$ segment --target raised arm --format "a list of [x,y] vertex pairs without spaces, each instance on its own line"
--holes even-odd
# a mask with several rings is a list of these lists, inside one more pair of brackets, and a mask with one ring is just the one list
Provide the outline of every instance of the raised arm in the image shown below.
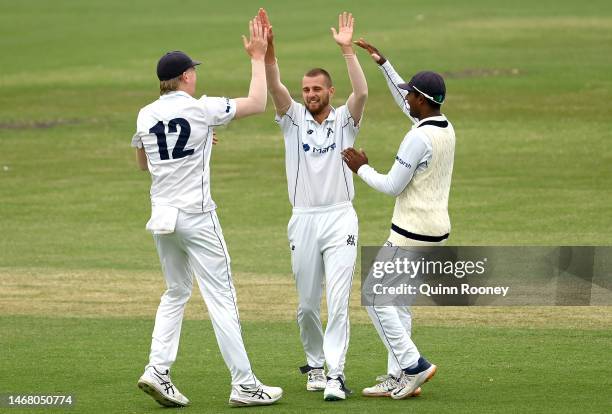
[[264,29],[267,33],[267,39],[268,45],[265,57],[265,70],[268,89],[272,97],[277,114],[280,116],[284,115],[288,110],[291,104],[292,99],[288,90],[281,82],[280,78],[280,74],[274,48],[274,37],[271,24],[269,18],[265,9],[261,8],[259,10],[258,16],[262,22]]
[[397,85],[405,82],[396,71],[391,64],[377,48],[361,37],[359,40],[354,43],[368,52],[373,60],[377,63],[384,76],[393,98],[404,114],[410,118],[414,124],[418,121],[410,115],[410,108],[406,100],[407,91],[400,89]]
[[366,79],[352,46],[352,39],[354,24],[354,19],[351,13],[345,12],[339,15],[338,32],[332,27],[331,29],[334,39],[341,49],[346,61],[349,77],[353,91],[346,102],[350,113],[356,125],[360,122],[368,96],[368,91]]
[[266,85],[265,66],[264,59],[267,47],[267,33],[263,29],[260,18],[256,17],[249,22],[250,39],[242,36],[244,47],[247,53],[251,57],[252,69],[252,74],[248,96],[245,98],[236,98],[236,112],[235,119],[264,112],[267,100]]

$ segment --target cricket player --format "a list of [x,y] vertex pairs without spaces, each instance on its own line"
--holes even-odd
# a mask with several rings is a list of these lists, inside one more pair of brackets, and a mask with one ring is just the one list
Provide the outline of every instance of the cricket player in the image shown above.
[[282,388],[263,385],[253,373],[243,342],[228,252],[210,190],[210,161],[214,127],[227,124],[232,120],[264,112],[267,98],[264,59],[267,44],[266,33],[258,17],[249,22],[250,39],[243,38],[244,47],[251,59],[252,75],[248,97],[234,99],[202,96],[199,100],[193,97],[196,90],[196,62],[184,53],[177,51],[167,53],[158,61],[157,74],[160,81],[160,98],[140,110],[132,146],[136,147],[138,165],[144,170],[149,170],[152,178],[151,193],[152,213],[146,227],[153,235],[167,287],[157,311],[149,361],[137,385],[164,407],[187,407],[189,401],[170,379],[170,369],[176,359],[184,310],[192,291],[193,279],[195,277],[208,310],[220,350],[231,375],[232,386],[229,403],[235,406],[272,404],[282,397]]
[[[356,44],[368,51],[383,73],[395,101],[414,124],[401,143],[393,164],[388,174],[381,174],[369,165],[365,152],[349,148],[343,151],[344,160],[351,170],[362,178],[370,187],[396,198],[390,234],[385,246],[428,246],[445,244],[450,232],[448,205],[455,146],[455,134],[452,125],[440,111],[446,95],[444,79],[435,72],[419,72],[406,84],[388,60],[373,46],[361,38]],[[388,375],[379,383],[362,391],[365,396],[390,396],[394,399],[401,399],[420,394],[420,386],[433,377],[437,368],[422,357],[411,339],[411,317],[408,307],[380,306],[368,306],[367,311],[388,351]]]
[[[286,169],[289,199],[294,211],[287,227],[291,252],[292,266],[299,298],[297,319],[307,364],[299,369],[308,375],[306,390],[313,391],[324,390],[324,400],[344,400],[348,392],[345,386],[344,366],[349,340],[349,299],[357,251],[358,221],[352,202],[354,191],[351,171],[342,162],[341,150],[352,146],[357,136],[367,97],[367,83],[352,46],[354,19],[350,13],[339,14],[339,29],[330,29],[344,56],[353,90],[345,105],[335,108],[329,104],[335,90],[328,72],[320,68],[309,70],[302,79],[302,103],[295,102],[281,81],[274,50],[272,27],[264,9],[259,14],[268,30],[268,47],[265,58],[268,89],[273,99],[276,111],[276,121],[284,134]],[[324,334],[320,314],[320,305],[325,282],[328,311],[328,322]],[[327,374],[323,371],[326,363]]]

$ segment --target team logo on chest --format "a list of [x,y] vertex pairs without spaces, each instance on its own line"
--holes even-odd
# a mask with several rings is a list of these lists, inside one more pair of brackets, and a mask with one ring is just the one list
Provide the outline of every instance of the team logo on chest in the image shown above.
[[355,246],[356,244],[356,239],[355,235],[349,234],[347,238],[347,245],[350,245]]

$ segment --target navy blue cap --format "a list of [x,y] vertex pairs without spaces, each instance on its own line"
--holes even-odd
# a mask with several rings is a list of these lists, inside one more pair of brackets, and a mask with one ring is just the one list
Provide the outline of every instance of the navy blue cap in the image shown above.
[[170,80],[180,75],[188,69],[201,63],[197,61],[193,61],[186,53],[179,51],[173,51],[167,53],[159,59],[157,66],[157,75],[160,81]]
[[423,71],[414,75],[408,83],[399,84],[398,87],[408,91],[415,91],[421,94],[434,103],[441,104],[444,102],[446,91],[444,80],[440,74],[430,71]]

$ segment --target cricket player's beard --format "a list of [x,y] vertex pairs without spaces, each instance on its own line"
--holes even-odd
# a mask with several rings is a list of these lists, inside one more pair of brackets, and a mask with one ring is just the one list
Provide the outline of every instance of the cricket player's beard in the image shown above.
[[327,96],[322,96],[318,98],[312,99],[309,101],[305,102],[307,108],[314,117],[322,112],[328,107],[329,103],[329,95],[325,95]]

